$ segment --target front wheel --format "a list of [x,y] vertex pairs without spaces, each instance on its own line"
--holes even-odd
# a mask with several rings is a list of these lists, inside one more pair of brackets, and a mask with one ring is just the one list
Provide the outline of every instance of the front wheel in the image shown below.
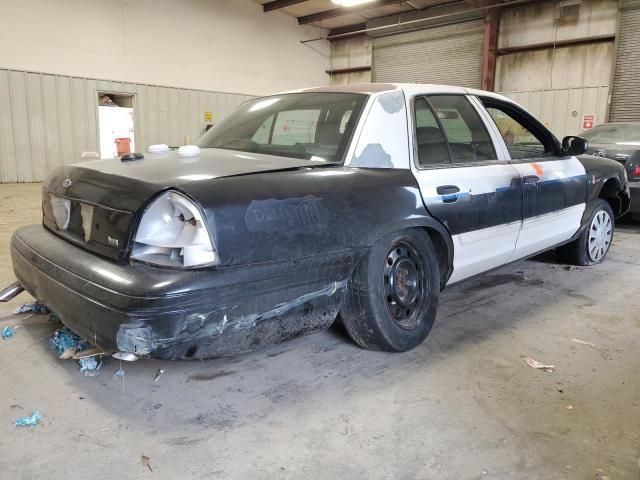
[[557,249],[558,258],[561,262],[576,265],[586,266],[601,263],[607,255],[611,245],[615,228],[613,212],[609,204],[605,200],[599,199],[591,215],[588,226],[577,239],[572,242]]
[[407,351],[419,345],[429,334],[435,319],[440,289],[439,265],[433,245],[427,233],[419,229],[409,229],[386,236],[374,245],[360,262],[349,283],[341,312],[342,319],[346,329],[353,340],[362,348],[399,352]]

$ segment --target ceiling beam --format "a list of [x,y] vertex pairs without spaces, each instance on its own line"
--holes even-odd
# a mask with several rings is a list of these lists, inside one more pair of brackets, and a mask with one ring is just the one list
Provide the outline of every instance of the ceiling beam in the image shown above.
[[355,24],[338,27],[331,29],[329,34],[330,36],[335,35],[339,35],[367,29],[366,28],[366,23],[358,23],[360,24]]
[[340,7],[304,16],[298,17],[298,23],[302,25],[340,16],[357,13],[373,9],[377,7],[393,4],[403,3],[402,0],[376,0],[378,1],[371,2],[355,7]]
[[493,5],[501,3],[501,1],[499,0],[465,0],[465,2],[474,8],[484,8]]
[[268,12],[283,8],[294,5],[302,3],[308,0],[274,0],[267,3],[263,4],[263,11]]

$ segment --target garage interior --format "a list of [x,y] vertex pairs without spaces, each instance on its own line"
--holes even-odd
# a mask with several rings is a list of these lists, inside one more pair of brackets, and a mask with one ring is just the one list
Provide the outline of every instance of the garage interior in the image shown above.
[[[155,475],[164,478],[599,479],[640,479],[640,317],[637,312],[636,282],[640,282],[640,223],[626,216],[616,221],[616,236],[605,263],[588,268],[559,264],[552,251],[444,289],[435,326],[425,342],[410,352],[395,354],[362,350],[350,341],[340,320],[323,332],[234,357],[194,362],[147,359],[129,363],[106,357],[97,376],[84,376],[75,362],[59,360],[46,343],[61,325],[44,313],[13,313],[21,304],[34,301],[26,292],[0,305],[0,331],[10,326],[15,334],[0,341],[0,440],[2,478],[138,478]],[[248,99],[308,87],[376,82],[448,84],[497,92],[520,103],[560,139],[607,122],[640,122],[640,0],[372,0],[367,2],[319,0],[97,0],[89,3],[72,0],[0,0],[0,16],[6,20],[0,41],[0,289],[15,281],[9,249],[11,235],[19,226],[42,223],[42,182],[57,166],[147,151],[150,145],[187,146]],[[14,422],[37,409],[44,417],[38,425],[19,429]],[[528,367],[527,356],[553,366],[552,372]]]

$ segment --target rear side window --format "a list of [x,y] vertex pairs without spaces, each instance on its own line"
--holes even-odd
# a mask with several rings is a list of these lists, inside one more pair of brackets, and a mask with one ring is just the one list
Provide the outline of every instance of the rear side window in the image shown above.
[[456,163],[476,162],[496,160],[497,158],[491,137],[476,110],[464,96],[458,95],[439,95],[429,97],[428,100],[437,118],[440,122],[450,148],[452,161]]
[[415,99],[415,109],[416,139],[418,155],[418,164],[422,167],[439,164],[476,162],[496,160],[497,156],[490,136],[477,112],[465,97],[460,95],[437,95]]
[[450,163],[450,156],[448,147],[443,133],[433,112],[425,98],[418,98],[415,103],[416,144],[417,142],[418,163],[420,167]]

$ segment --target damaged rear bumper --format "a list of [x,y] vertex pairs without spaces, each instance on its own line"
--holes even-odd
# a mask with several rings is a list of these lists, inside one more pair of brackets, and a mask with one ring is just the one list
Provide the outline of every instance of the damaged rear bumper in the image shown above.
[[232,355],[316,331],[330,326],[339,311],[343,288],[360,256],[352,251],[335,252],[329,257],[312,257],[246,266],[203,270],[179,270],[160,268],[138,263],[120,264],[97,256],[67,242],[39,225],[18,228],[11,240],[11,254],[16,278],[26,290],[56,313],[66,325],[76,332],[107,351],[120,351],[166,359],[209,358]]

